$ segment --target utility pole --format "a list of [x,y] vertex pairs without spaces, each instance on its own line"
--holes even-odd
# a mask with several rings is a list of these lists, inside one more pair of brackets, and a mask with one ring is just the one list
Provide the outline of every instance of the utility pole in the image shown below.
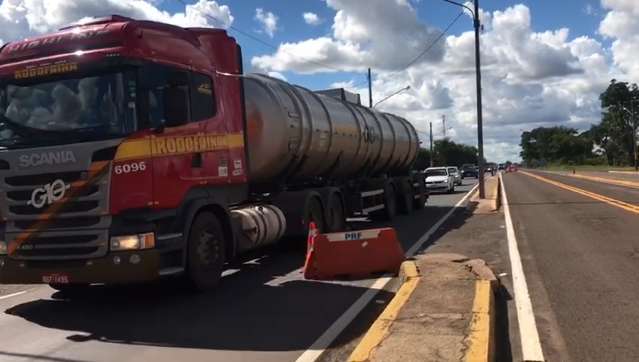
[[477,128],[479,161],[478,159],[479,171],[479,199],[485,199],[484,174],[484,163],[483,140],[483,125],[482,102],[481,75],[480,44],[479,34],[481,25],[479,18],[479,0],[474,0],[474,15],[475,45],[476,80],[477,106]]
[[446,138],[446,130],[447,132],[446,125],[446,116],[444,115],[442,115],[443,134],[443,138]]
[[368,68],[368,77],[367,75],[368,81],[369,99],[369,108],[373,108],[372,89],[372,83],[371,68]]
[[434,165],[434,161],[433,144],[433,139],[432,126],[432,122],[429,122],[430,128],[430,167],[433,167]]
[[632,136],[633,142],[634,162],[634,166],[635,172],[639,171],[637,143],[637,126],[635,108],[635,103],[636,99],[632,99],[631,102],[631,108],[632,126],[633,138]]

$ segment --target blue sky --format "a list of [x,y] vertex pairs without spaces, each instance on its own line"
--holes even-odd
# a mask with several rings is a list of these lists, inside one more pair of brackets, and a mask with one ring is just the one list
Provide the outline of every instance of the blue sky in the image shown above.
[[[230,6],[234,18],[233,27],[252,34],[275,46],[283,42],[292,42],[331,34],[332,20],[336,12],[328,7],[323,0],[245,0],[227,1],[221,0],[218,4]],[[481,8],[487,11],[501,10],[516,4],[524,4],[529,7],[533,16],[532,29],[539,32],[567,27],[571,38],[586,34],[604,43],[609,43],[597,34],[597,28],[605,13],[597,0],[566,0],[506,1],[502,0],[488,1],[480,1]],[[411,1],[417,11],[419,18],[425,23],[443,29],[459,12],[457,8],[440,0]],[[285,76],[290,81],[314,89],[328,88],[334,82],[353,80],[357,83],[365,82],[365,74],[346,72],[303,75],[285,71]],[[272,53],[273,49],[230,29],[231,34],[236,37],[243,49],[245,69],[251,71],[250,61],[253,56]],[[271,40],[262,30],[255,17],[257,7],[272,12],[278,16],[278,29]],[[449,34],[459,34],[470,29],[472,24],[470,19],[462,18],[450,29]],[[307,25],[301,15],[305,12],[313,12],[323,20],[322,24],[315,26]],[[176,0],[163,0],[158,7],[174,12],[182,10],[183,6]],[[592,11],[589,15],[586,9],[589,3]]]

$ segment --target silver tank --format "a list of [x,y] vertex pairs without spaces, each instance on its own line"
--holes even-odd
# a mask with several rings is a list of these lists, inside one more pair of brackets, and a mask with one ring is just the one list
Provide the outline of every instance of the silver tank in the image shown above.
[[316,93],[271,77],[259,74],[249,74],[243,78],[246,106],[249,173],[253,183],[267,183],[278,179],[288,181],[302,180],[320,176],[327,178],[350,178],[356,176],[373,176],[388,172],[393,173],[406,172],[416,157],[419,144],[416,129],[403,118]]

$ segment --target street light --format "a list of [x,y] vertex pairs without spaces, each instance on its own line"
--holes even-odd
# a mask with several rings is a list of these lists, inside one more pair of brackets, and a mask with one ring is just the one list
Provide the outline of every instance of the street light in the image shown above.
[[375,103],[372,108],[374,108],[381,103],[402,92],[410,89],[410,86],[407,86],[393,93],[379,101]]
[[483,136],[482,94],[481,91],[481,73],[480,50],[479,33],[481,25],[479,18],[479,9],[478,0],[474,0],[474,10],[464,4],[450,0],[442,0],[444,1],[457,6],[467,9],[473,16],[473,22],[475,34],[475,54],[476,76],[477,109],[477,123],[478,145],[479,186],[479,195],[480,199],[485,198],[484,177]]

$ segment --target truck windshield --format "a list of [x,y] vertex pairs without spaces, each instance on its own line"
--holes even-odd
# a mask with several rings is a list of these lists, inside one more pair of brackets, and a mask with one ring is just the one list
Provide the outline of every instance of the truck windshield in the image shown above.
[[136,130],[135,107],[135,76],[129,70],[109,73],[102,73],[81,77],[55,80],[39,83],[4,83],[0,89],[0,146],[4,148],[37,146],[111,138],[123,136]]

